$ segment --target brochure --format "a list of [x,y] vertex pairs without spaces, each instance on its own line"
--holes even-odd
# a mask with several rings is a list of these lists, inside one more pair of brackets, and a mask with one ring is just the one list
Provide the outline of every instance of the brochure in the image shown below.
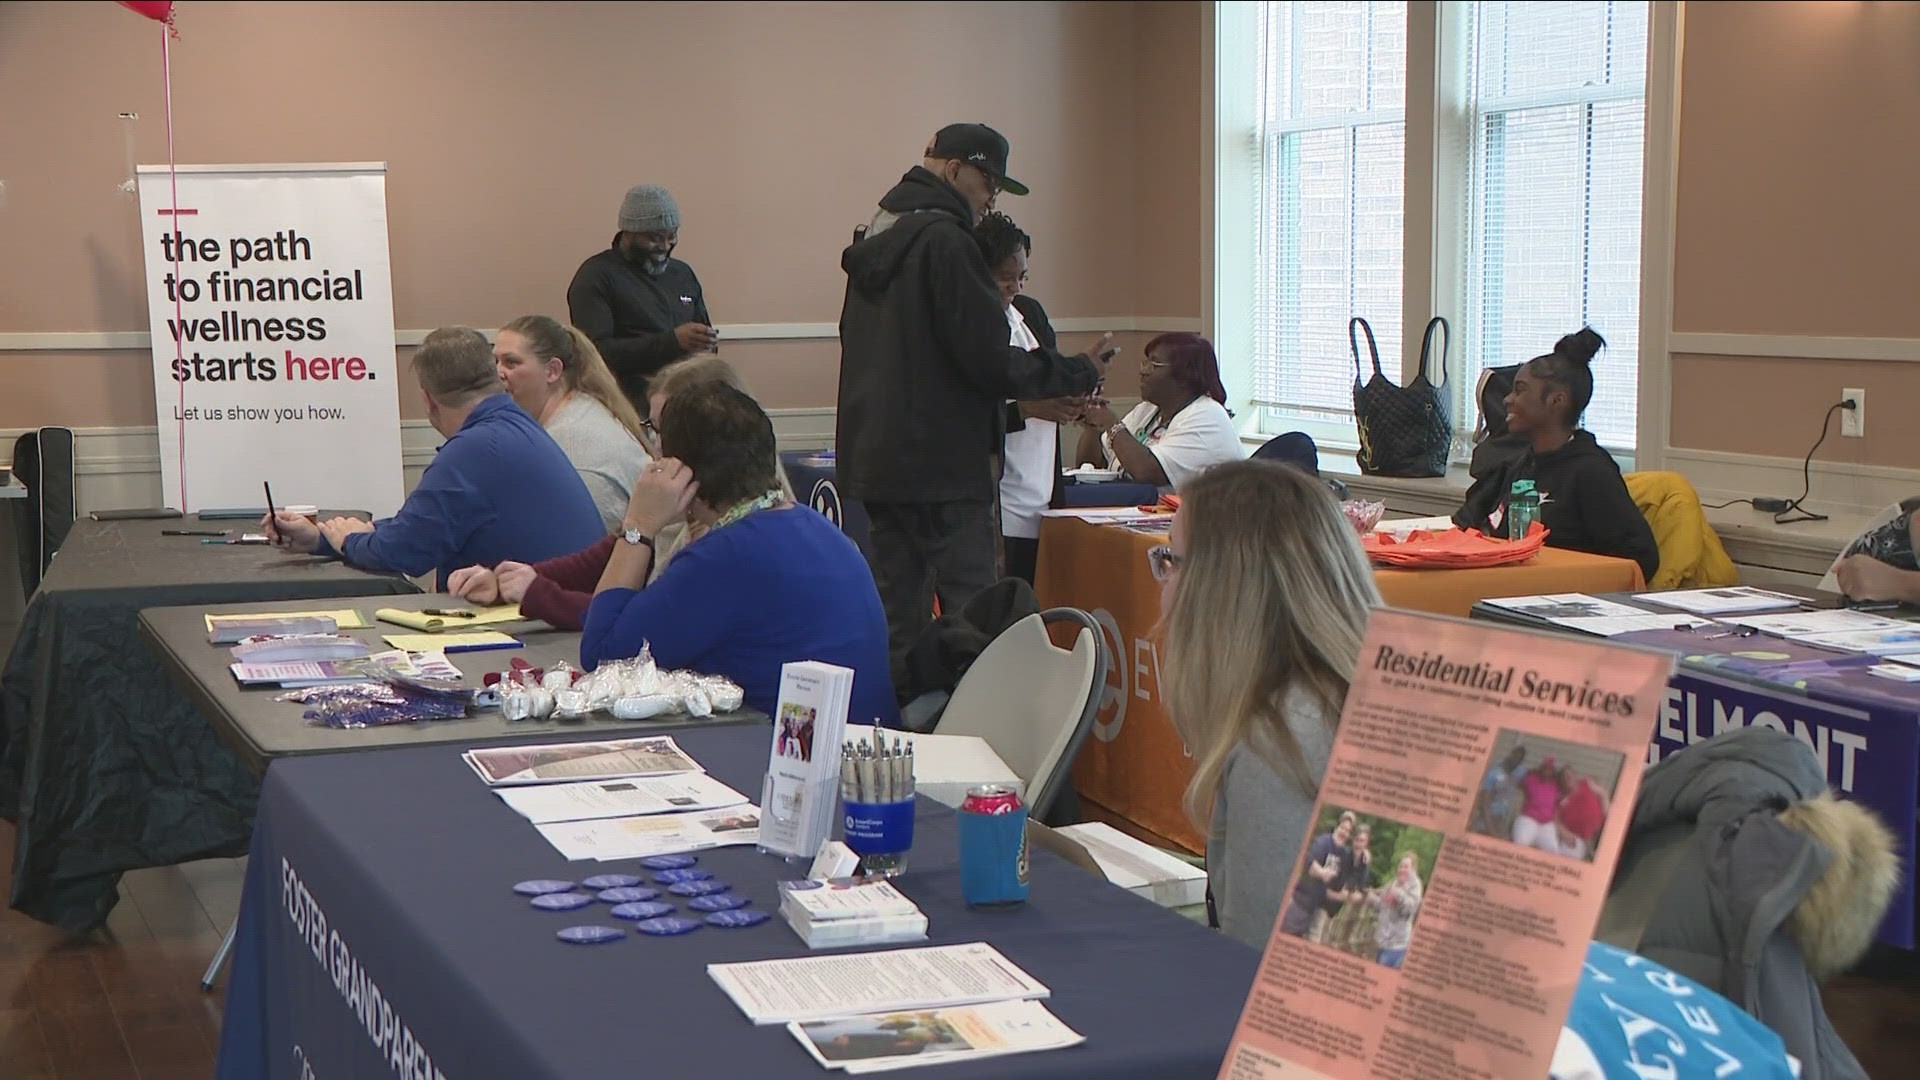
[[1644,609],[1577,593],[1487,599],[1482,602],[1489,606],[1557,623],[1561,619],[1616,617],[1636,618],[1650,614]]
[[708,965],[709,975],[755,1025],[801,1023],[869,1013],[925,1010],[1048,997],[1051,992],[987,943],[975,943],[856,954],[843,954]]
[[1799,636],[1796,640],[1803,644],[1849,652],[1879,655],[1909,654],[1920,651],[1920,624],[1908,623],[1885,629]]
[[1808,601],[1801,597],[1749,587],[1729,587],[1720,589],[1688,590],[1635,595],[1635,599],[1695,614],[1709,616],[1798,609],[1807,606]]
[[229,653],[235,661],[245,664],[273,664],[304,661],[322,661],[367,657],[372,651],[368,644],[355,638],[334,634],[303,634],[286,636],[263,636],[243,639],[229,648]]
[[578,783],[496,788],[496,794],[510,807],[535,824],[718,809],[747,803],[749,798],[702,772],[649,778],[639,777]]
[[764,850],[792,858],[812,858],[831,834],[838,805],[841,757],[854,673],[850,668],[809,661],[784,664],[767,771],[761,801],[765,814],[759,843]]
[[1784,614],[1748,616],[1731,621],[1783,638],[1798,639],[1814,635],[1910,628],[1915,625],[1872,613],[1846,609],[1833,609]]
[[1714,625],[1708,620],[1688,615],[1643,613],[1632,616],[1605,616],[1589,618],[1581,617],[1552,620],[1557,625],[1599,637],[1611,637],[1639,631],[1688,629]]
[[370,625],[357,610],[343,609],[334,611],[271,612],[218,614],[208,613],[204,617],[211,644],[232,644],[246,637],[266,633],[280,633],[285,631],[263,630],[247,631],[250,626],[281,623],[332,623],[324,628],[305,632],[330,633],[340,630],[365,628]]
[[233,663],[229,668],[240,683],[247,686],[274,685],[288,689],[375,681],[390,673],[429,679],[463,680],[464,674],[440,653],[407,653],[399,649],[351,659],[262,663]]
[[757,843],[761,814],[753,805],[743,804],[718,810],[633,817],[536,824],[536,828],[569,862],[590,859],[605,861],[622,860]]
[[1069,1047],[1084,1042],[1084,1037],[1064,1025],[1039,1002],[1022,1000],[951,1009],[870,1014],[788,1025],[788,1030],[823,1067],[859,1074]]
[[658,736],[606,741],[477,748],[464,752],[463,757],[489,786],[550,783],[562,781],[602,780],[706,771],[680,749],[670,736]]
[[1371,620],[1304,848],[1294,864],[1291,886],[1219,1076],[1233,1080],[1310,1076],[1343,1080],[1382,1080],[1413,1076],[1540,1077],[1549,1069],[1631,815],[1673,662],[1672,655],[1595,641],[1382,609]]

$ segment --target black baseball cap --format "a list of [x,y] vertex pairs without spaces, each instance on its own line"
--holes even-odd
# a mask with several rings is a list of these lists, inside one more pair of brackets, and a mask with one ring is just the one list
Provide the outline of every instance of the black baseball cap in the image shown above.
[[1001,189],[1012,195],[1023,196],[1029,194],[1028,187],[1006,175],[1010,146],[1006,138],[986,124],[951,124],[939,130],[927,152],[928,157],[962,161],[975,166],[993,176],[999,183]]

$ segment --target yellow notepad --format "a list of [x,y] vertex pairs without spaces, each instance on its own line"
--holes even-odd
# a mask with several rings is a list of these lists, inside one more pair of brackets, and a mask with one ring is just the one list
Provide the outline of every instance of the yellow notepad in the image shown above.
[[449,617],[432,615],[419,611],[387,608],[376,611],[376,618],[382,621],[429,633],[440,633],[514,622],[525,621],[517,605],[483,608],[468,608],[450,604],[444,610],[474,611],[473,617]]
[[462,652],[521,648],[523,643],[508,635],[493,631],[482,631],[475,633],[404,634],[385,635],[383,639],[390,648],[405,650],[409,652],[426,652],[437,651],[449,654]]
[[366,628],[370,625],[357,610],[338,610],[319,610],[271,613],[235,612],[218,615],[211,614],[205,615],[208,633],[212,633],[215,628],[215,619],[271,620],[324,617],[333,619],[338,630]]

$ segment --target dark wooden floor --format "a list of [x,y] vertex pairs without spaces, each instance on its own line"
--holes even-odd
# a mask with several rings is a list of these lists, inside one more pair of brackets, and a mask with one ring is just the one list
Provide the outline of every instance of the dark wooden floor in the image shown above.
[[[0,907],[0,1080],[206,1080],[213,1072],[224,992],[202,993],[197,982],[239,906],[245,860],[210,860],[176,867],[136,871],[123,878],[120,901],[103,932],[77,936],[40,924],[9,908]],[[0,822],[0,896],[6,895],[13,855],[13,826]]]

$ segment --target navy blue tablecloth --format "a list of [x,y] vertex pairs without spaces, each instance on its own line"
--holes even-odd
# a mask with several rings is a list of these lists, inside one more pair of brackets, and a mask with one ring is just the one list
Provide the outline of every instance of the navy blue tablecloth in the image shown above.
[[860,501],[844,498],[837,487],[835,463],[831,457],[821,458],[821,451],[795,451],[782,453],[780,458],[796,497],[801,503],[811,506],[839,526],[856,544],[865,555],[870,555],[869,536],[870,528],[868,515]]
[[1159,501],[1161,489],[1150,484],[1118,480],[1101,483],[1081,483],[1069,481],[1060,486],[1059,505],[1063,508],[1085,508],[1154,505]]
[[[277,760],[269,770],[260,802],[227,1003],[218,1075],[226,1080],[401,1075],[534,1078],[657,1075],[754,1078],[825,1075],[781,1027],[754,1028],[706,975],[706,964],[808,954],[780,919],[746,930],[703,929],[681,938],[631,937],[610,945],[580,948],[554,940],[556,929],[579,923],[615,923],[601,911],[552,914],[533,910],[509,888],[522,879],[636,870],[632,863],[569,863],[481,784],[452,747]],[[930,917],[932,945],[986,940],[1053,990],[1050,1009],[1089,1041],[1072,1049],[939,1068],[940,1077],[1213,1078],[1258,965],[1257,953],[1037,850],[1032,857],[1033,900],[1020,909],[976,913],[960,902],[956,814],[922,798],[910,871],[899,883]],[[758,791],[768,751],[764,727],[680,733],[674,736],[717,777],[743,791]],[[700,863],[766,910],[777,908],[776,881],[804,871],[746,847],[703,853]]]

